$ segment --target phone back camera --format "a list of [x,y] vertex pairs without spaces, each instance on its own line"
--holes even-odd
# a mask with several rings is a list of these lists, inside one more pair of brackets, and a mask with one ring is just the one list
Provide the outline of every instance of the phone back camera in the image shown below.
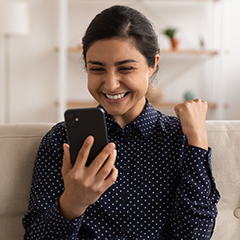
[[72,127],[80,125],[80,114],[78,113],[68,113],[66,116],[66,118],[68,126]]
[[73,120],[74,118],[74,114],[72,113],[67,113],[66,115],[66,119],[69,120]]

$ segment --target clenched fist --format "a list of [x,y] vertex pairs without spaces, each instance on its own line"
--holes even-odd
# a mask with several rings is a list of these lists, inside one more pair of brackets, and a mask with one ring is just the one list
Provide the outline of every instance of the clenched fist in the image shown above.
[[174,108],[175,112],[181,123],[183,133],[187,136],[188,140],[188,144],[194,146],[202,148],[208,150],[208,142],[205,122],[207,113],[208,105],[206,101],[203,101],[199,99],[196,99],[191,101],[187,101],[178,105]]

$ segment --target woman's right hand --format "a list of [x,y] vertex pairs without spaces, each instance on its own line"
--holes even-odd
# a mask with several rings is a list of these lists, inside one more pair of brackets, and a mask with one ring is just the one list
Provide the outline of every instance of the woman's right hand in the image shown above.
[[69,220],[73,220],[81,216],[85,211],[87,207],[97,201],[102,194],[112,185],[113,185],[117,178],[118,172],[114,165],[116,159],[116,155],[115,144],[111,143],[107,144],[94,160],[88,167],[85,166],[89,153],[94,141],[94,137],[90,136],[86,138],[86,139],[81,149],[80,150],[74,166],[72,166],[71,161],[69,148],[69,144],[64,144],[64,152],[62,168],[62,175],[64,183],[64,191],[59,201],[59,208],[61,213],[65,219]]

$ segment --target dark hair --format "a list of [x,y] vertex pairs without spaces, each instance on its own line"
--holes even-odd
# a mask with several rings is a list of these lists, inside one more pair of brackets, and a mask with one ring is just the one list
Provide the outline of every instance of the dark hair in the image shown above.
[[125,6],[116,5],[111,7],[104,10],[100,13],[92,20],[87,29],[85,35],[82,40],[83,48],[83,55],[86,66],[86,54],[89,49],[93,43],[99,40],[114,38],[114,37],[119,38],[126,39],[130,38],[134,40],[135,46],[146,59],[149,67],[154,67],[156,54],[160,53],[159,49],[157,36],[150,21],[140,12],[132,8]]

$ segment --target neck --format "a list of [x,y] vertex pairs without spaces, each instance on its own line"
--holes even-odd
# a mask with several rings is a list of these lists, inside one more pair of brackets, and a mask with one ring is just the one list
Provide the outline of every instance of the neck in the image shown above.
[[127,124],[131,122],[135,119],[141,114],[145,107],[146,103],[146,99],[144,98],[138,102],[138,106],[139,105],[136,109],[136,106],[129,110],[129,111],[122,115],[117,115],[113,116],[113,119],[124,129]]

